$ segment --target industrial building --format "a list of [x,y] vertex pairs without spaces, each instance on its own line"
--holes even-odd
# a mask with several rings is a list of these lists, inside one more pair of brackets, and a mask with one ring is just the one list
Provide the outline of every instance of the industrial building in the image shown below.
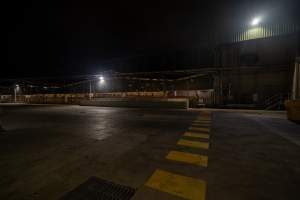
[[[293,77],[296,59],[299,54],[299,26],[292,24],[261,25],[257,24],[244,28],[231,36],[223,38],[216,46],[214,50],[214,63],[210,65],[181,70],[121,73],[112,71],[104,72],[100,75],[92,75],[71,77],[37,78],[33,79],[11,80],[1,81],[7,87],[1,87],[1,101],[25,101],[31,103],[77,103],[82,100],[109,97],[143,97],[168,98],[188,98],[191,106],[206,106],[275,109],[282,109],[284,100],[289,99],[292,93]],[[105,77],[105,81],[99,80],[99,76]]]
[[282,101],[291,95],[293,82],[293,73],[297,55],[299,55],[299,28],[295,25],[288,25],[285,24],[281,25],[257,26],[243,30],[232,37],[230,42],[221,44],[216,48],[215,63],[220,69],[220,73],[218,77],[220,82],[215,90],[220,98],[219,102],[223,104],[252,104],[261,107],[270,107],[279,106],[284,102]]

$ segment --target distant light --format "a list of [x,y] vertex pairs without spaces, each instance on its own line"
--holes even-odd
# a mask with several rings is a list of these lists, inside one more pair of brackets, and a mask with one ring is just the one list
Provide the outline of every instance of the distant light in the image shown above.
[[100,76],[99,79],[99,83],[102,84],[106,81],[105,80],[103,76]]
[[18,92],[20,89],[20,87],[17,83],[15,86],[15,92]]
[[261,18],[257,17],[253,19],[251,23],[252,26],[256,26],[261,22]]

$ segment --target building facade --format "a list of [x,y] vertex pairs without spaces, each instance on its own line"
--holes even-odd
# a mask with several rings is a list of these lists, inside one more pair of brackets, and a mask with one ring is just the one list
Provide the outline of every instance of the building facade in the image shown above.
[[275,25],[271,26],[265,26],[257,27],[242,31],[233,36],[230,41],[219,45],[215,51],[215,65],[220,68],[219,73],[216,78],[215,91],[219,99],[219,104],[252,104],[256,106],[266,107],[278,100],[288,98],[292,91],[294,66],[297,55],[299,55],[299,28],[295,25]]

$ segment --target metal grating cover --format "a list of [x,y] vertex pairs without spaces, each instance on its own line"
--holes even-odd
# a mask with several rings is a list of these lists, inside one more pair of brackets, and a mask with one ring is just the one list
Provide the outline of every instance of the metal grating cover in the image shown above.
[[90,177],[88,180],[83,183],[73,190],[69,192],[60,199],[63,200],[129,200],[134,195],[135,191],[135,189],[125,186],[121,185],[95,177]]

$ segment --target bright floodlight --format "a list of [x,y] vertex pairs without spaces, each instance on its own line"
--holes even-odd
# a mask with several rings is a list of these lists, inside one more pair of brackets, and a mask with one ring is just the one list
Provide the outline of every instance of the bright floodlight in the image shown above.
[[104,77],[102,76],[100,76],[99,79],[100,84],[103,84],[105,81]]
[[261,21],[262,20],[258,17],[257,17],[253,19],[251,23],[252,26],[254,26],[258,25]]

